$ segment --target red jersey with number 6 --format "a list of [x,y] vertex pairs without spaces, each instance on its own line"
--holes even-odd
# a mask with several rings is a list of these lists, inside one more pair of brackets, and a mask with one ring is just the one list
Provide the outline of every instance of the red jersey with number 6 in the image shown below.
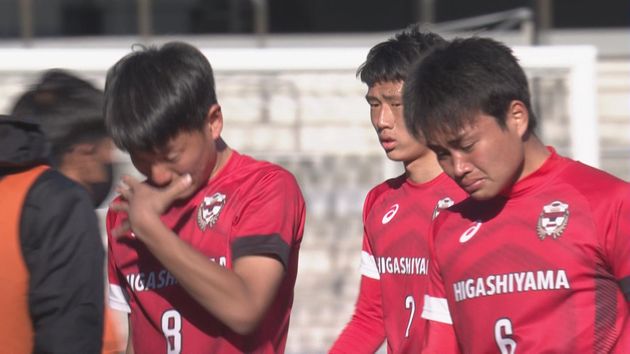
[[249,255],[261,255],[274,257],[284,265],[286,272],[275,299],[256,331],[248,336],[238,335],[221,323],[190,297],[173,276],[153,256],[141,242],[130,235],[113,238],[109,231],[118,226],[127,217],[123,214],[109,210],[107,217],[109,249],[108,262],[110,290],[110,307],[129,312],[135,353],[284,353],[298,262],[298,252],[302,237],[305,217],[304,200],[294,177],[287,171],[271,163],[258,161],[234,151],[226,165],[185,203],[173,205],[162,217],[162,221],[185,241],[212,261],[230,269],[237,258]]
[[629,299],[630,291],[630,185],[601,171],[560,156],[550,149],[552,154],[538,170],[516,183],[510,191],[489,201],[482,202],[469,199],[441,214],[433,226],[430,242],[431,256],[429,291],[422,316],[429,320],[452,324],[461,350],[468,353],[630,353]]

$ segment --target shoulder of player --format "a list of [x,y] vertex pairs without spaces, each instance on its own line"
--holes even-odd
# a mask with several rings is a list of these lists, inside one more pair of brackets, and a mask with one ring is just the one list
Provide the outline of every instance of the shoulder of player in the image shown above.
[[367,194],[364,203],[364,211],[368,210],[382,197],[386,195],[391,191],[397,189],[404,184],[405,178],[406,176],[402,175],[397,177],[391,178],[384,181],[373,187]]
[[266,180],[277,181],[282,183],[286,183],[297,184],[295,176],[289,171],[283,167],[279,165],[269,162],[263,162],[256,170],[255,175],[262,180]]
[[570,161],[564,169],[560,173],[558,182],[567,184],[574,188],[578,193],[583,195],[586,199],[603,198],[609,201],[616,198],[625,199],[629,196],[630,190],[630,183],[627,182],[602,170],[592,167],[576,161]]
[[252,157],[248,155],[243,154],[239,154],[238,156],[240,160],[238,164],[236,169],[237,173],[244,175],[254,176],[258,177],[270,174],[273,175],[275,174],[281,176],[285,175],[293,177],[292,173],[287,170],[283,167],[276,163],[265,160],[259,160]]
[[299,185],[294,175],[289,171],[278,164],[267,161],[254,159],[248,156],[242,155],[244,159],[239,165],[233,176],[235,180],[240,180],[239,184],[243,186],[256,186],[254,188],[258,190],[275,189],[273,190],[281,189],[287,191],[295,190],[300,191]]
[[373,187],[368,193],[368,197],[374,198],[374,199],[381,195],[388,193],[389,191],[396,190],[404,184],[406,180],[406,176],[404,174],[399,176],[392,178],[386,180]]
[[[24,236],[29,240],[23,240],[23,244],[28,245],[29,248],[34,248],[43,243],[45,238],[54,235],[56,239],[70,242],[81,235],[86,231],[96,231],[98,226],[91,199],[87,191],[78,184],[54,169],[48,169],[37,178],[27,193],[20,223]],[[57,234],[58,230],[64,231]],[[73,221],[68,224],[68,220]]]
[[567,167],[561,172],[568,177],[571,177],[578,180],[584,180],[584,177],[589,178],[594,178],[595,180],[591,182],[598,182],[604,184],[612,183],[613,184],[628,184],[628,183],[617,177],[607,172],[602,170],[582,163],[578,161],[571,161],[567,165]]
[[57,211],[62,211],[69,206],[77,204],[84,204],[91,205],[89,194],[85,189],[75,182],[54,169],[49,169],[41,174],[35,181],[28,192],[25,204],[29,206],[34,206],[42,209],[54,209]]

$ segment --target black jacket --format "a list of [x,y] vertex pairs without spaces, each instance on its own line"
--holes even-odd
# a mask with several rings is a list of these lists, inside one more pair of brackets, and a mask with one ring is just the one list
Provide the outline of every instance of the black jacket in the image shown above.
[[[104,251],[99,233],[98,222],[88,193],[80,186],[51,168],[39,176],[26,195],[20,223],[20,238],[23,256],[29,272],[29,306],[35,334],[34,353],[100,353],[103,331],[104,271]],[[9,174],[41,164],[47,157],[45,137],[34,123],[24,119],[17,120],[7,116],[0,116],[0,179]]]

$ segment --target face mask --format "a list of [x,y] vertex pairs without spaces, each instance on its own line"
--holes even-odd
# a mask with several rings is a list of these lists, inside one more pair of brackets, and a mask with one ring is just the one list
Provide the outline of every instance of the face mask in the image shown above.
[[95,208],[99,207],[107,198],[110,193],[113,182],[113,164],[109,163],[104,166],[107,176],[104,182],[93,183],[89,183],[89,188],[91,192],[94,205]]

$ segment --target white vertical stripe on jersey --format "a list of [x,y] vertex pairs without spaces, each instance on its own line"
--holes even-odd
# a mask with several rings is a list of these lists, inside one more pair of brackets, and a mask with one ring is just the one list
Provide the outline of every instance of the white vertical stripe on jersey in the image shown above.
[[432,297],[428,295],[424,295],[424,304],[422,313],[421,317],[428,320],[439,322],[452,325],[452,321],[448,307],[447,299],[443,298]]
[[131,312],[131,310],[126,297],[124,291],[119,285],[109,284],[109,307],[113,308],[113,309],[129,313]]
[[365,251],[362,251],[361,256],[360,272],[362,275],[373,279],[380,280],[380,277],[374,256]]

